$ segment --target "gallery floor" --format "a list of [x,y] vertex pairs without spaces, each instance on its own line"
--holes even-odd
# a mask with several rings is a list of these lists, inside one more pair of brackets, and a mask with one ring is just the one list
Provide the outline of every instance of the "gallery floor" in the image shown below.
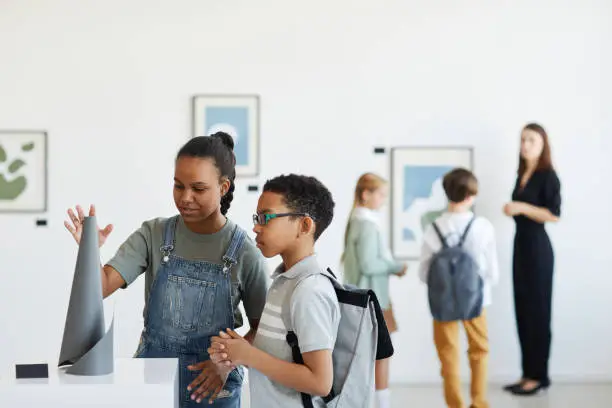
[[[612,384],[580,385],[556,384],[547,391],[536,396],[528,397],[516,397],[502,391],[498,385],[490,387],[489,400],[491,408],[608,408],[612,407]],[[424,386],[422,387],[396,387],[392,389],[392,408],[445,408],[440,388],[433,386]],[[245,390],[242,407],[250,407],[248,397],[248,390]],[[465,398],[469,395],[466,387],[464,394]],[[466,407],[469,406],[469,400],[465,399]]]

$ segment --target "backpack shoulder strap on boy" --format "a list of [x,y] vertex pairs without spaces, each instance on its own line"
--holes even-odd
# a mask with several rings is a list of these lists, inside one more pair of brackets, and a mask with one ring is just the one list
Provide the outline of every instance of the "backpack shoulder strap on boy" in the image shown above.
[[[475,219],[474,215],[470,220],[465,229],[459,240],[458,247],[462,247],[464,243],[470,229]],[[447,248],[449,247],[445,238],[438,226],[435,222],[432,222],[432,226],[434,229],[442,244],[443,248]]]
[[473,216],[466,227],[460,239],[458,246],[462,247],[464,243],[470,229],[475,219],[475,216]]
[[435,221],[433,223],[432,221],[432,226],[437,235],[440,240],[442,244],[443,248],[448,248],[448,246],[447,242],[445,238]]
[[[390,357],[394,352],[390,337],[379,302],[372,290],[359,289],[351,285],[344,285],[339,282],[333,272],[329,269],[304,275],[297,279],[292,289],[288,291],[283,307],[282,316],[288,330],[287,341],[291,348],[294,362],[304,364],[299,347],[299,340],[292,326],[290,316],[290,303],[292,293],[302,280],[316,274],[323,274],[329,278],[334,288],[339,303],[341,316],[334,348],[332,352],[333,368],[333,383],[331,393],[322,399],[327,407],[342,408],[368,408],[374,384],[374,364],[376,360]],[[301,393],[304,408],[313,408],[312,396]]]

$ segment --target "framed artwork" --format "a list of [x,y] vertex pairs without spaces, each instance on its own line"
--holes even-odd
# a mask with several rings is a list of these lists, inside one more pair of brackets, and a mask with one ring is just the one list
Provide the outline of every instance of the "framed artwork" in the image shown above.
[[458,167],[466,168],[473,171],[473,149],[469,147],[396,147],[391,149],[391,214],[390,218],[391,248],[396,259],[417,260],[420,254],[423,233],[426,227],[445,211],[448,203],[442,185],[443,176],[451,170]]
[[0,131],[0,212],[45,212],[47,208],[47,133],[42,131]]
[[257,176],[259,172],[260,143],[259,102],[259,95],[195,95],[193,99],[193,122],[192,137],[201,136],[208,136],[218,131],[223,131],[231,135],[234,140],[234,151],[236,158],[236,176]]

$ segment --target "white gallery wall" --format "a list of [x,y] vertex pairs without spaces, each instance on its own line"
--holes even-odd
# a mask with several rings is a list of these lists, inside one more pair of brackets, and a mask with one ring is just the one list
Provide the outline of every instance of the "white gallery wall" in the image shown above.
[[[316,175],[331,189],[337,204],[336,219],[317,245],[321,258],[337,270],[346,219],[351,206],[353,185],[360,173],[373,170],[389,178],[388,155],[373,155],[373,146],[416,145],[469,145],[475,148],[475,170],[482,186],[477,209],[496,226],[502,277],[488,313],[491,351],[490,374],[493,380],[513,379],[521,375],[512,301],[511,252],[514,224],[500,212],[514,184],[520,128],[529,121],[540,121],[549,131],[563,193],[563,220],[549,229],[556,253],[551,371],[553,381],[612,380],[611,257],[609,235],[612,219],[608,208],[612,195],[604,177],[612,172],[612,80],[612,2],[601,0],[534,1],[362,0],[293,2],[283,1],[69,1],[0,0],[0,129],[42,129],[49,133],[49,208],[46,214],[0,214],[0,365],[57,360],[78,247],[63,226],[67,207],[96,203],[100,224],[114,223],[115,229],[100,254],[106,261],[126,237],[146,219],[173,214],[172,187],[174,153],[191,135],[191,96],[204,93],[255,93],[261,96],[261,175],[255,178],[239,180],[230,215],[249,230],[258,195],[246,187],[287,171]],[[439,373],[425,291],[416,276],[417,264],[411,264],[407,277],[392,280],[392,297],[400,329],[395,338],[397,352],[392,364],[393,383],[438,382]],[[105,302],[116,311],[115,345],[117,356],[132,356],[141,330],[144,278]],[[35,227],[37,218],[48,219],[48,227]],[[463,352],[463,375],[468,378],[466,356]]]

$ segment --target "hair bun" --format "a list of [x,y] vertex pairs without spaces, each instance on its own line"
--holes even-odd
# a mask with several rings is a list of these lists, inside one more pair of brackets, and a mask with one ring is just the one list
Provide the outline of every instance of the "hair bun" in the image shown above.
[[219,138],[225,146],[229,149],[233,151],[234,147],[234,141],[232,137],[232,136],[225,132],[219,131],[215,133],[210,136],[214,138]]

